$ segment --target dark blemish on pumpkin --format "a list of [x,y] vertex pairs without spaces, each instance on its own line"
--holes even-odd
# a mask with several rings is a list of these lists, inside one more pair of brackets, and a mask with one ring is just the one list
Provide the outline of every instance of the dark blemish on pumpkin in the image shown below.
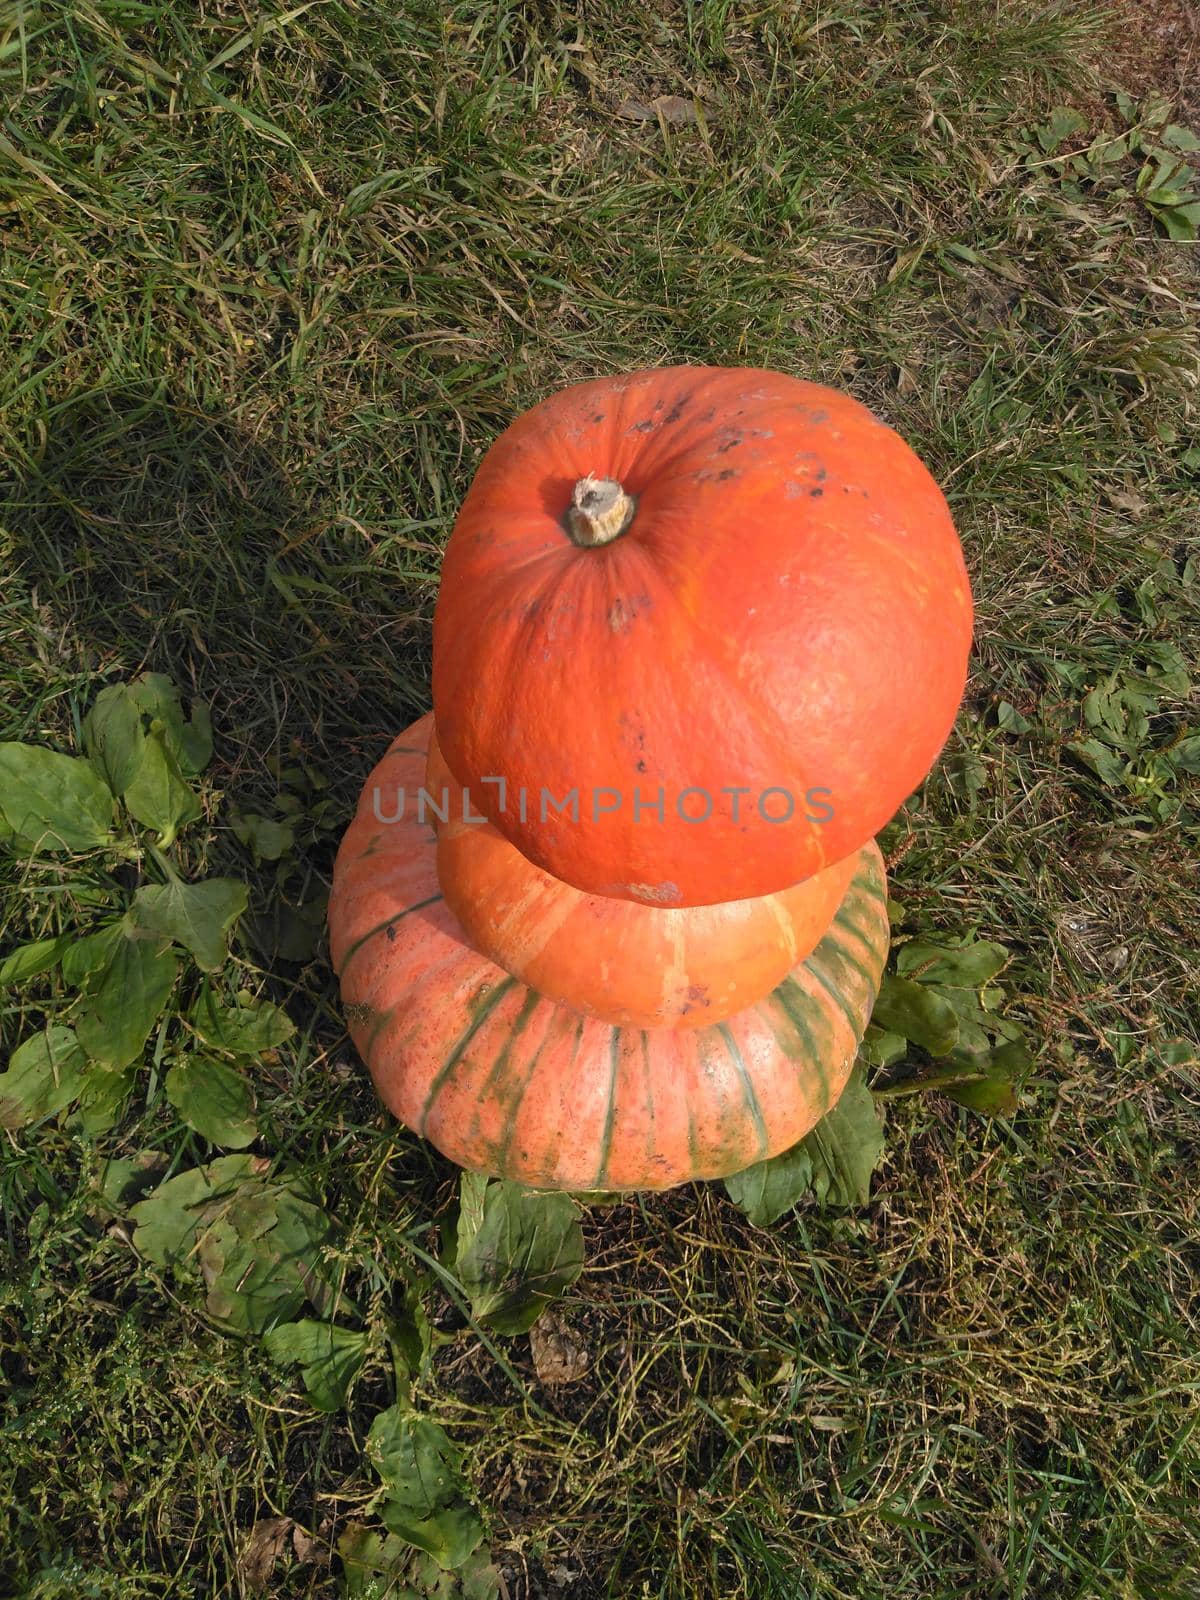
[[715,419],[715,408],[710,408],[698,417],[698,421],[702,423],[708,423]]
[[717,474],[717,481],[724,481],[738,476],[737,469],[727,468]]
[[605,419],[605,413],[601,411],[594,414],[591,420],[592,420],[593,424],[597,424],[602,423]]
[[649,594],[644,593],[627,599],[619,597],[611,603],[607,616],[607,621],[611,632],[615,634],[627,632],[638,615],[650,609],[652,604]]
[[860,490],[860,492],[864,498],[869,498],[869,492],[864,488]]
[[687,403],[687,397],[680,397],[673,405],[670,411],[663,421],[668,424],[678,421]]
[[739,432],[735,432],[722,443],[717,446],[716,453],[725,453],[743,442],[743,435]]
[[636,763],[635,770],[639,773],[644,773],[647,769],[647,762],[643,759],[639,759]]
[[398,936],[394,924],[389,924],[386,929],[386,937],[389,942],[394,942]]
[[820,487],[814,487],[809,492],[811,497],[815,498],[823,496],[824,490]]
[[655,424],[652,419],[645,419],[632,425],[627,431],[630,433],[645,433],[653,430]]
[[364,1002],[353,1002],[345,1006],[344,1011],[347,1022],[351,1025],[365,1025],[371,1022],[375,1015],[374,1008]]
[[816,475],[816,481],[820,483],[826,481],[828,477],[827,469],[823,466],[818,468]]

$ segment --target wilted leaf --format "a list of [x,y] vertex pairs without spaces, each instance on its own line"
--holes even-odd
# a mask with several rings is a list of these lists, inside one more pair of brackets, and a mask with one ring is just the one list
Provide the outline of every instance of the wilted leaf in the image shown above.
[[531,1352],[539,1381],[547,1386],[557,1386],[579,1381],[589,1370],[590,1358],[584,1345],[571,1332],[561,1317],[549,1310],[534,1324],[529,1333]]
[[133,780],[141,763],[144,738],[140,711],[128,685],[115,683],[101,690],[82,726],[83,743],[89,759],[114,795],[119,797]]
[[630,120],[653,121],[661,120],[670,125],[683,125],[697,122],[700,118],[695,100],[674,95],[661,95],[648,102],[632,97],[625,98],[617,105],[617,115]]
[[[343,1565],[343,1593],[347,1600],[376,1600],[388,1590],[380,1586],[378,1580],[382,1577],[397,1579],[408,1565],[411,1547],[395,1534],[382,1535],[360,1524],[350,1523],[339,1537],[337,1548]],[[393,1586],[389,1600],[411,1600],[411,1591],[398,1590]]]
[[871,1019],[872,1024],[889,1032],[897,1033],[935,1055],[944,1055],[958,1043],[959,1029],[957,1016],[949,1002],[926,985],[885,973]]
[[187,1020],[204,1041],[211,1046],[238,1055],[250,1056],[275,1047],[287,1040],[295,1032],[295,1026],[282,1009],[270,1003],[230,1006],[222,1005],[209,985],[205,982]]
[[25,1040],[13,1052],[7,1072],[0,1073],[0,1128],[15,1129],[59,1112],[77,1098],[87,1081],[87,1062],[71,1028],[56,1024]]
[[725,1180],[726,1192],[757,1226],[766,1227],[811,1191],[820,1203],[842,1207],[866,1204],[870,1190],[870,1178],[882,1155],[883,1139],[879,1116],[861,1066],[855,1068],[839,1100],[798,1145]]
[[153,732],[144,740],[140,765],[124,791],[124,804],[134,819],[159,832],[159,846],[166,847],[173,842],[179,829],[202,816],[202,809],[198,798],[185,781],[176,760],[167,747],[162,732]]
[[237,1564],[239,1576],[250,1590],[258,1592],[267,1589],[276,1561],[282,1552],[293,1523],[288,1516],[257,1521],[251,1530],[239,1555]]
[[39,940],[14,949],[0,963],[0,986],[16,984],[45,972],[56,966],[72,943],[71,936],[63,935],[57,937]]
[[217,1214],[239,1189],[269,1165],[264,1160],[244,1155],[230,1155],[182,1173],[162,1183],[149,1197],[132,1207],[130,1215],[135,1224],[134,1247],[161,1267],[183,1267],[194,1249],[197,1233],[208,1218]]
[[505,1335],[527,1331],[545,1307],[579,1277],[583,1263],[583,1240],[576,1205],[564,1194],[539,1194],[507,1181],[488,1184],[483,1196],[483,1216],[474,1232],[463,1240],[463,1220],[460,1212],[460,1242],[454,1269],[470,1299],[474,1316]]
[[123,937],[113,942],[104,966],[88,976],[86,1006],[77,1019],[77,1037],[93,1062],[110,1069],[121,1069],[139,1059],[147,1039],[158,1020],[175,983],[179,961],[170,949],[157,950],[151,942]]
[[69,757],[38,746],[15,743],[0,743],[0,822],[19,847],[33,851],[85,851],[110,843],[114,799],[105,784],[86,759]]
[[187,1124],[213,1144],[232,1149],[243,1149],[258,1136],[254,1113],[254,1098],[250,1086],[237,1071],[219,1060],[197,1055],[192,1055],[168,1071],[165,1082],[167,1098]]
[[320,1209],[280,1185],[258,1185],[235,1196],[199,1242],[200,1265],[209,1287],[206,1306],[213,1316],[242,1331],[261,1333],[267,1328],[292,1319],[310,1293],[318,1251],[329,1230],[329,1220]]
[[363,1365],[368,1347],[368,1335],[325,1322],[306,1319],[272,1328],[264,1335],[264,1344],[270,1356],[279,1363],[297,1362],[301,1364],[303,1382],[315,1408],[324,1411],[338,1411],[344,1406],[349,1388]]
[[164,886],[144,886],[136,892],[130,914],[131,926],[150,934],[157,934],[180,943],[191,952],[203,970],[218,970],[225,960],[229,932],[246,908],[248,892],[245,884],[231,879],[213,878],[192,885],[175,878]]

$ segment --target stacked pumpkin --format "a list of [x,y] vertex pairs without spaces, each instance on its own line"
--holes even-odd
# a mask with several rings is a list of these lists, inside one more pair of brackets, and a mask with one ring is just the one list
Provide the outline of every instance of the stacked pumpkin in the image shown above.
[[481,462],[448,544],[434,623],[433,710],[398,737],[369,778],[336,862],[329,928],[350,1031],[386,1105],[460,1165],[538,1187],[586,1190],[655,1189],[736,1172],[796,1144],[836,1101],[850,1074],[888,951],[885,873],[874,835],[925,777],[950,731],[964,685],[973,611],[961,550],[942,492],[904,440],[848,395],[767,370],[678,367],[580,383],[533,407],[499,438]]

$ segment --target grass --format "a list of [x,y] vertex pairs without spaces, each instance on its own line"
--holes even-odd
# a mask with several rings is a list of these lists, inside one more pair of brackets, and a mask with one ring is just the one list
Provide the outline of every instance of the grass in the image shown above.
[[[204,821],[181,848],[185,868],[246,878],[255,909],[222,982],[285,1003],[299,1032],[254,1069],[264,1152],[302,1169],[341,1230],[337,1250],[375,1331],[454,1188],[451,1168],[388,1121],[353,1063],[325,959],[303,948],[356,789],[392,732],[428,704],[430,623],[441,548],[479,455],[513,415],[561,383],[627,367],[684,361],[771,366],[849,388],[902,431],[948,490],[978,597],[976,648],[965,707],[939,767],[886,835],[902,934],[979,932],[1014,951],[1007,979],[1039,1060],[1015,1118],[987,1123],[935,1096],[889,1103],[887,1158],[867,1209],[839,1216],[803,1208],[765,1233],[704,1187],[589,1211],[586,1270],[562,1311],[592,1357],[588,1377],[556,1392],[536,1384],[526,1339],[498,1340],[503,1366],[435,1293],[428,1304],[447,1331],[420,1400],[460,1444],[510,1596],[750,1600],[1194,1600],[1200,1543],[1200,1077],[1169,1039],[1196,1040],[1200,950],[1196,795],[1162,752],[1196,723],[1196,697],[1163,669],[1167,645],[1196,661],[1200,622],[1195,564],[1198,330],[1194,248],[1166,241],[1134,191],[1135,155],[1092,184],[1060,161],[1128,120],[1115,103],[1125,20],[1104,7],[955,3],[563,5],[318,3],[283,9],[79,0],[0,12],[0,298],[3,479],[0,483],[0,736],[69,748],[100,683],[153,667],[211,701],[218,738]],[[91,1142],[50,1121],[0,1144],[6,1266],[0,1289],[0,1592],[32,1599],[249,1594],[241,1553],[256,1522],[287,1515],[317,1540],[307,1560],[286,1546],[270,1580],[276,1594],[333,1596],[340,1564],[321,1559],[375,1494],[362,1441],[392,1389],[381,1342],[344,1412],[324,1417],[254,1343],[221,1334],[193,1291],[140,1260],[96,1187],[111,1157],[154,1151],[175,1171],[210,1154],[164,1099],[159,1060],[149,1060],[124,1120]],[[4,948],[67,925],[132,888],[128,866],[0,858]],[[1086,739],[1084,697],[1109,678],[1153,705],[1108,781],[1066,747]],[[278,864],[255,862],[228,827],[232,812],[269,811],[290,794],[296,845]],[[62,1001],[51,976],[0,993],[0,1038],[9,1050]],[[702,94],[702,121],[676,128],[619,114],[622,99]],[[1078,107],[1086,126],[1049,154],[1037,138],[1056,104]]]

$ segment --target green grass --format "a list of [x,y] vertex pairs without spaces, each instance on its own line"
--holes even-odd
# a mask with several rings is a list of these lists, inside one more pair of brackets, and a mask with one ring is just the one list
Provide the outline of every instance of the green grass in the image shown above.
[[[1200,1032],[1200,894],[1194,778],[1153,754],[1198,725],[1195,695],[1163,675],[1163,647],[1199,655],[1197,387],[1195,247],[1167,242],[1133,192],[1136,155],[1093,185],[1060,170],[1036,139],[1055,105],[1078,105],[1088,123],[1057,155],[1126,126],[1101,69],[1125,26],[1103,8],[954,3],[566,5],[321,3],[287,9],[97,0],[0,9],[0,558],[0,737],[75,748],[79,721],[103,681],[154,668],[211,701],[218,738],[204,821],[184,836],[183,866],[249,881],[254,905],[223,982],[286,1004],[298,1034],[254,1069],[264,1152],[304,1171],[340,1228],[336,1250],[374,1335],[453,1194],[454,1172],[384,1115],[353,1060],[324,956],[301,959],[288,907],[316,907],[356,791],[391,734],[429,703],[430,624],[441,549],[480,453],[517,412],[564,382],[629,367],[685,361],[768,366],[848,387],[903,432],[948,490],[978,597],[977,645],[964,709],[940,766],[886,835],[903,934],[976,932],[1014,951],[1006,980],[1039,1059],[1015,1118],[987,1123],[933,1095],[888,1104],[888,1158],[861,1213],[799,1212],[763,1233],[711,1188],[591,1210],[587,1266],[563,1313],[593,1358],[587,1378],[553,1392],[536,1383],[525,1338],[495,1341],[503,1366],[435,1290],[428,1306],[447,1333],[419,1401],[458,1441],[511,1597],[767,1600],[1192,1600],[1200,1594],[1200,1075],[1162,1047]],[[163,1280],[95,1189],[108,1158],[157,1151],[174,1171],[210,1156],[167,1103],[153,1044],[124,1120],[91,1142],[50,1121],[0,1142],[5,1264],[0,1293],[0,1593],[34,1598],[248,1594],[236,1560],[254,1523],[286,1514],[328,1549],[376,1493],[362,1441],[393,1390],[382,1337],[343,1414],[315,1413],[296,1377],[208,1319],[198,1288]],[[133,887],[138,866],[0,856],[3,948],[80,921]],[[1108,783],[1066,748],[1086,738],[1084,696],[1113,675],[1154,702]],[[228,827],[232,811],[267,811],[293,794],[297,844],[279,864],[256,863]],[[62,1002],[49,976],[0,993],[5,1054]],[[622,97],[704,94],[702,124],[667,128],[616,114]],[[278,1595],[335,1595],[339,1563],[300,1562],[287,1546],[271,1580]]]

